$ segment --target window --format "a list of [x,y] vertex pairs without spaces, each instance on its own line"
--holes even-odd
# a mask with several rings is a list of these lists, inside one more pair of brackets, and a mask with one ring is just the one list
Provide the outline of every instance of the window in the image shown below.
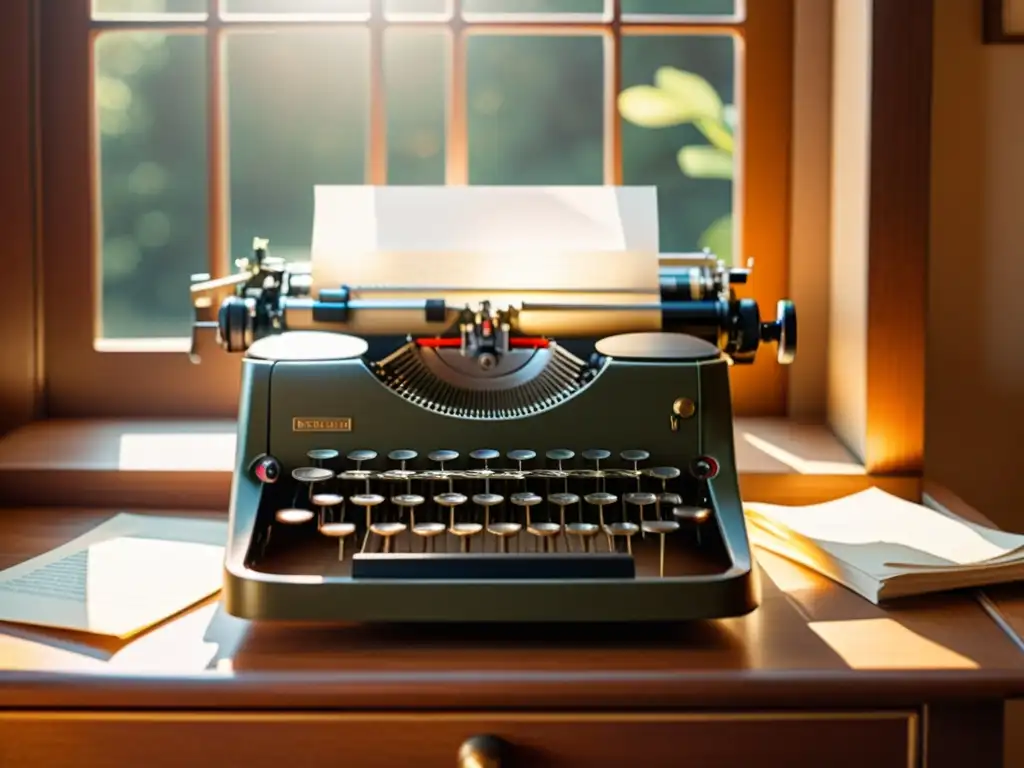
[[[50,415],[230,415],[236,407],[238,358],[219,354],[194,367],[185,356],[190,318],[188,284],[191,273],[226,274],[256,235],[270,238],[274,254],[302,258],[311,234],[314,183],[429,184],[653,184],[659,187],[662,251],[690,251],[706,245],[739,263],[756,258],[752,294],[768,314],[786,290],[793,0],[668,0],[229,0],[76,0],[41,4],[42,107],[46,368]],[[733,369],[738,412],[780,415],[784,412],[784,375],[768,354],[751,368]]]

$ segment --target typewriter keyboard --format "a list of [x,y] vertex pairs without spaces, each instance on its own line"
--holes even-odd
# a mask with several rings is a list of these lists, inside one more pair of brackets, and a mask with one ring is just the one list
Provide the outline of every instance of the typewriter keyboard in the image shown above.
[[325,574],[399,578],[543,578],[664,576],[721,572],[729,563],[698,472],[671,466],[649,466],[649,452],[639,449],[622,451],[553,449],[548,451],[475,449],[465,456],[454,450],[435,450],[424,456],[402,448],[382,455],[366,448],[345,454],[327,448],[308,451],[308,466],[296,467],[267,489],[265,504],[273,504],[273,514],[256,539],[256,569],[308,574],[313,563]]

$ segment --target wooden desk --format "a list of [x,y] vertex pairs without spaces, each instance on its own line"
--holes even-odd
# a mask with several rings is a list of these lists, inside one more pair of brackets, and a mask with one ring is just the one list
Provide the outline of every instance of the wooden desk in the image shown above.
[[[126,644],[6,625],[0,628],[0,765],[27,768],[62,766],[335,766],[456,766],[459,746],[473,735],[494,734],[512,745],[512,765],[547,766],[773,766],[1002,768],[1003,702],[1024,692],[1024,654],[970,594],[911,600],[885,611],[789,562],[762,552],[763,602],[749,617],[680,627],[459,627],[374,630],[356,627],[258,626],[227,616],[213,600]],[[11,565],[73,538],[114,513],[108,510],[0,509],[0,567]]]

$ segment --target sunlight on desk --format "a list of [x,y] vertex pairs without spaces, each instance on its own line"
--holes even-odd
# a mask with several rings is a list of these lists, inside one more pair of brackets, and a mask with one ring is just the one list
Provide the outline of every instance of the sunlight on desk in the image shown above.
[[149,432],[127,433],[119,435],[117,469],[125,471],[172,471],[229,472],[233,470],[236,436],[233,431],[210,432],[201,433],[171,433]]
[[912,669],[952,670],[977,669],[981,666],[974,660],[947,648],[914,632],[890,618],[878,618],[842,621],[809,622],[808,626],[854,670],[881,669],[903,670]]
[[786,449],[780,445],[750,432],[737,430],[741,439],[753,447],[797,473],[821,475],[827,474],[844,475],[864,475],[866,471],[863,465],[855,463],[848,459],[830,460],[822,460],[810,459],[796,454]]

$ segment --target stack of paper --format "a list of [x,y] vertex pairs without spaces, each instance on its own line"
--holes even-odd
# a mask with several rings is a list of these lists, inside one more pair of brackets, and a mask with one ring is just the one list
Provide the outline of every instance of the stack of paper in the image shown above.
[[128,638],[180,612],[217,592],[221,588],[227,525],[225,521],[121,513],[64,545],[0,572],[0,621],[50,627],[123,638]]
[[937,511],[872,488],[828,503],[799,507],[790,507],[750,502],[743,504],[752,543],[804,565],[848,587],[874,603],[896,597],[1003,583],[1024,578],[1024,536],[1008,533],[978,525],[947,512]]

